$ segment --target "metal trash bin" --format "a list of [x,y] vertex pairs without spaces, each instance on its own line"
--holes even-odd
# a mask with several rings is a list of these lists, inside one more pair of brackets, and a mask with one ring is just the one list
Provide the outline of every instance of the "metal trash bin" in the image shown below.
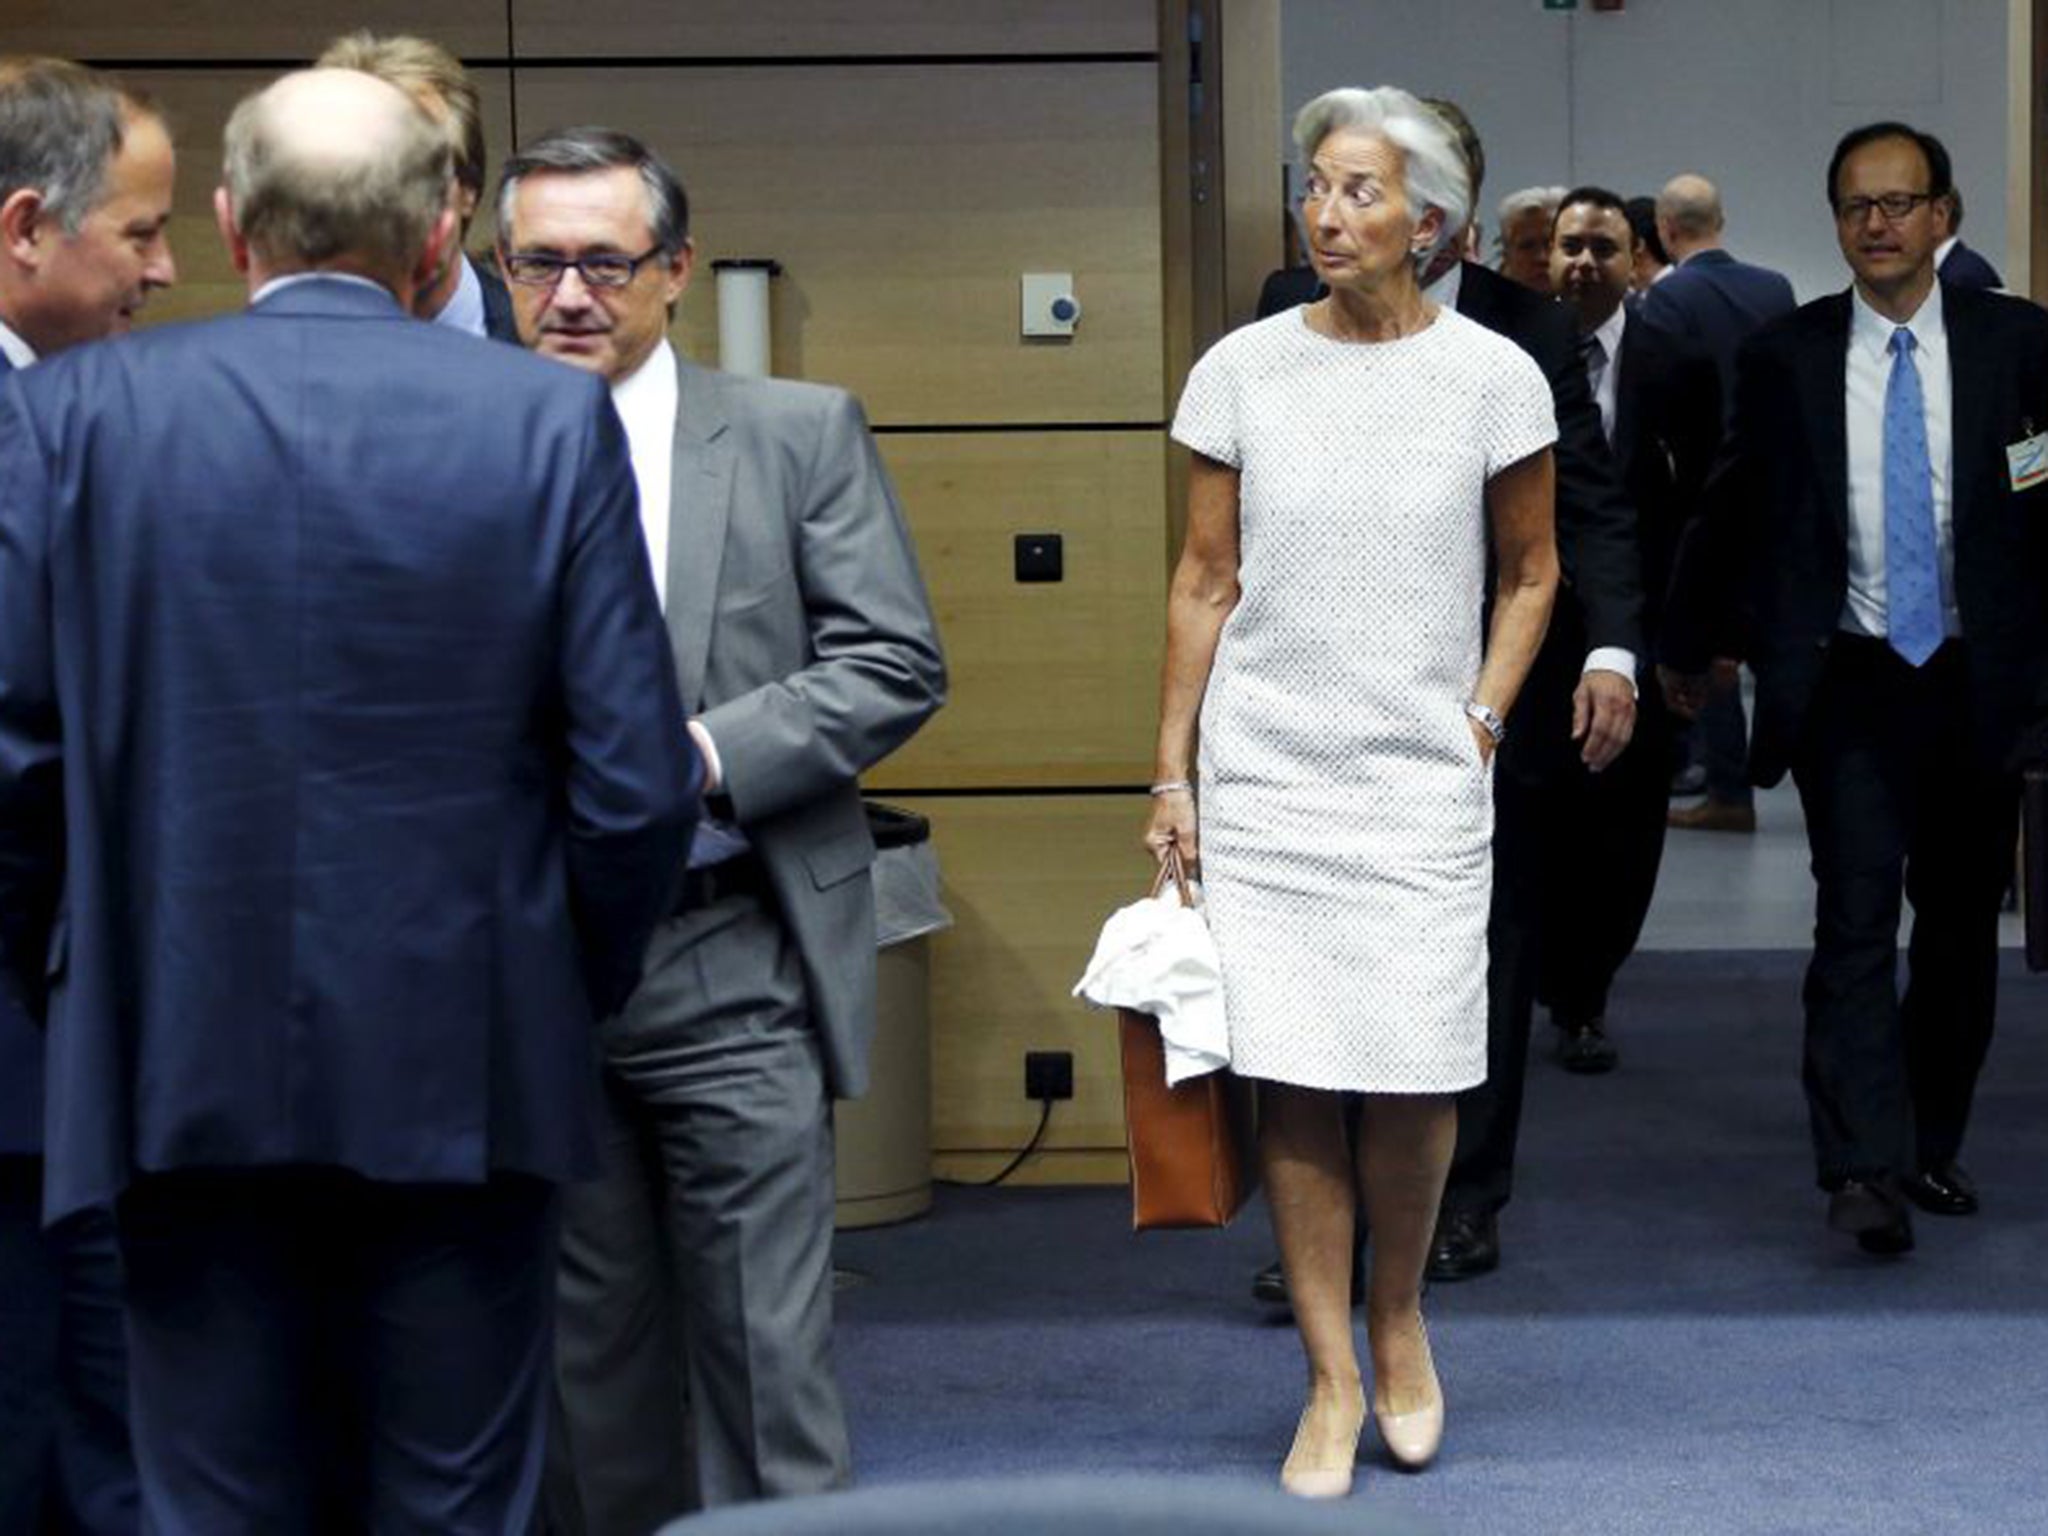
[[837,1227],[845,1230],[907,1220],[926,1213],[932,1203],[930,989],[930,935],[952,925],[940,898],[939,869],[927,817],[870,801],[865,809],[878,852],[873,868],[877,915],[877,1027],[870,1060],[870,1089],[863,1098],[835,1106]]

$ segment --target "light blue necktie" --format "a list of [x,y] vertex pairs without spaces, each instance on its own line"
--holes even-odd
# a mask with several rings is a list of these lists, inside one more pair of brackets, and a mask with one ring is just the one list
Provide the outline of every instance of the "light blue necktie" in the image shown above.
[[1944,639],[1932,484],[1921,385],[1914,359],[1915,337],[1904,327],[1894,330],[1889,346],[1894,356],[1885,396],[1883,439],[1883,494],[1889,646],[1910,664],[1918,668],[1938,649]]

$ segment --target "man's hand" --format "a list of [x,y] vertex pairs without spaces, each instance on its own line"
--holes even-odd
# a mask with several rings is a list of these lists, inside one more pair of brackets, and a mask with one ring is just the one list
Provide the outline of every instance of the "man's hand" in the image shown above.
[[1599,667],[1584,672],[1573,695],[1572,739],[1582,743],[1581,758],[1590,771],[1601,772],[1619,756],[1632,739],[1636,713],[1635,691],[1630,679],[1619,673]]
[[1668,710],[1680,719],[1691,720],[1697,718],[1709,695],[1712,675],[1705,672],[1685,672],[1660,664],[1657,669],[1658,679]]

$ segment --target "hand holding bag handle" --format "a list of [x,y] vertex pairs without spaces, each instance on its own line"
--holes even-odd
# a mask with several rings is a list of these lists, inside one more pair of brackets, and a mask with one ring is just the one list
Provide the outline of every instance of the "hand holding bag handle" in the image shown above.
[[[1226,1227],[1257,1186],[1252,1086],[1223,1069],[1167,1087],[1164,1048],[1156,1018],[1124,1007],[1119,1013],[1134,1230]],[[1157,899],[1172,881],[1185,908],[1196,904],[1178,848],[1166,848],[1150,892]]]

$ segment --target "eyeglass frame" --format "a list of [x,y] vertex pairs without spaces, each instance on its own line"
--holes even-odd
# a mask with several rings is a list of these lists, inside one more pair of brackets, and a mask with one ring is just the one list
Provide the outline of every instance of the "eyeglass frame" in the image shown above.
[[[506,252],[501,244],[498,251],[501,267],[508,282],[524,287],[539,289],[557,288],[566,272],[573,268],[586,288],[602,292],[616,292],[630,286],[645,264],[669,253],[658,243],[636,257],[619,253],[602,252],[575,258],[567,258],[536,252]],[[594,279],[590,270],[591,262],[620,263],[625,267],[624,276],[615,281]],[[516,262],[536,262],[553,266],[553,274],[548,277],[519,277],[513,268]]]
[[[1874,197],[1854,197],[1841,200],[1835,206],[1835,214],[1839,222],[1854,226],[1866,223],[1872,210],[1879,212],[1888,226],[1899,225],[1922,205],[1931,205],[1947,193],[1931,192],[1893,192]],[[1896,200],[1905,200],[1906,205],[1895,212],[1885,205]]]

